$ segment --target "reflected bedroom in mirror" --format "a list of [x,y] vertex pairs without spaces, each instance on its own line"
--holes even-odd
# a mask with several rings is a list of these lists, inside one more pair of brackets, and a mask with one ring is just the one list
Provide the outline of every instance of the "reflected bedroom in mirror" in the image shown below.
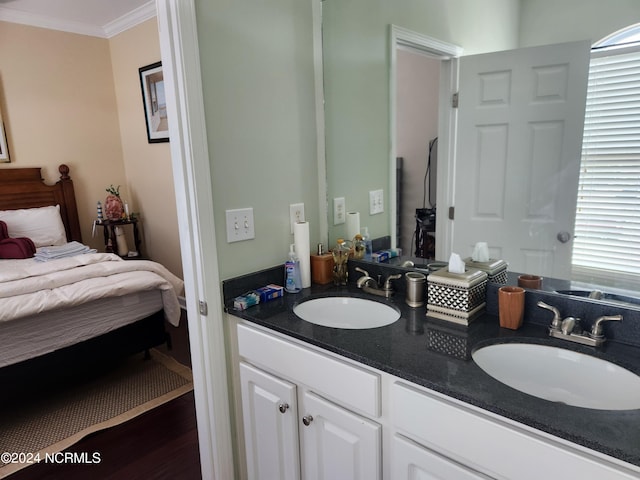
[[[564,281],[562,292],[585,297],[595,291],[603,292],[599,299],[640,297],[640,131],[634,123],[640,108],[632,96],[640,94],[640,83],[623,74],[640,63],[640,27],[632,21],[640,18],[640,5],[633,16],[611,7],[608,18],[587,18],[570,28],[556,20],[570,13],[572,1],[553,2],[521,2],[519,12],[505,12],[489,26],[452,33],[417,21],[425,18],[427,7],[401,1],[392,10],[380,4],[376,7],[323,1],[322,14],[327,199],[346,198],[346,211],[361,211],[361,221],[373,238],[388,238],[390,248],[399,248],[404,255],[393,264],[420,265],[448,260],[452,252],[469,258],[477,242],[488,242],[491,259],[503,259],[511,271]],[[369,214],[369,193],[384,188],[385,209],[383,214]],[[329,244],[345,234],[344,227],[333,219],[329,208]],[[442,30],[442,39],[430,36]],[[492,27],[491,37],[481,30]]]

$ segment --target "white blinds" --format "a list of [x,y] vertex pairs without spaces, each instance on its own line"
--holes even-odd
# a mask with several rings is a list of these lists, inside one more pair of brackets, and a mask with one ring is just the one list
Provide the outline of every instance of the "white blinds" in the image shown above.
[[640,50],[635,52],[591,58],[587,98],[580,179],[579,184],[572,265],[580,269],[600,269],[609,270],[609,275],[617,271],[640,275]]

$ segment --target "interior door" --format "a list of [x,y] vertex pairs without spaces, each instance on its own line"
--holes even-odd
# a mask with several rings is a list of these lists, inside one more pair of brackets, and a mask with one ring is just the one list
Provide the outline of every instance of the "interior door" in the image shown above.
[[572,245],[590,52],[590,43],[585,41],[461,57],[454,185],[454,213],[452,251],[465,256],[469,256],[476,241],[489,243],[491,257],[503,259],[509,263],[509,270],[570,279]]

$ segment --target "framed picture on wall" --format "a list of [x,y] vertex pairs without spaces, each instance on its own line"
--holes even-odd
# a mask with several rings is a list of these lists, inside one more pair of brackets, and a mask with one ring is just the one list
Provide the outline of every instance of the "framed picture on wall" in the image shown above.
[[10,162],[9,152],[8,149],[5,131],[4,124],[2,118],[1,111],[0,113],[0,163],[6,163]]
[[161,62],[156,63],[139,68],[139,72],[145,116],[147,135],[149,143],[169,142],[169,136],[168,124],[164,86],[163,73]]

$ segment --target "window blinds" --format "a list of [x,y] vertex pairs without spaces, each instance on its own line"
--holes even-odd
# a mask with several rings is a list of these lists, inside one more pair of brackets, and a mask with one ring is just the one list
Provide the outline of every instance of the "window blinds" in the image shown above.
[[616,272],[636,275],[640,274],[640,49],[620,54],[592,55],[590,67],[577,206],[572,266],[580,270],[603,269],[609,271],[609,277]]

